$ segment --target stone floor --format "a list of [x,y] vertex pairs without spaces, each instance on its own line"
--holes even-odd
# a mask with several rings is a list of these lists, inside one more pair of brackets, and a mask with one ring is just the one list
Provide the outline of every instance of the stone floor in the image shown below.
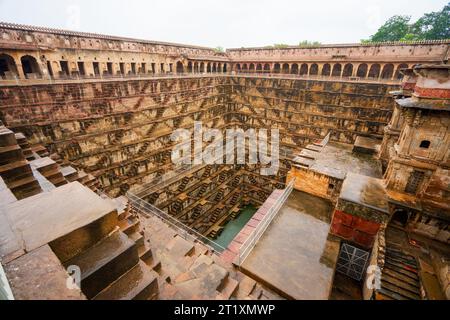
[[200,243],[195,243],[185,240],[165,223],[155,217],[141,216],[141,224],[145,237],[151,245],[152,253],[150,264],[158,274],[159,292],[158,300],[226,300],[231,299],[248,300],[281,299],[281,297],[240,272],[230,263],[223,260],[217,255],[210,252],[207,247]]
[[321,152],[314,152],[314,162],[310,167],[310,169],[317,172],[322,172],[334,176],[344,176],[349,172],[376,178],[382,178],[382,170],[380,162],[371,155],[355,153],[352,152],[353,146],[345,144],[333,142],[331,142],[326,146],[325,146]]
[[330,226],[331,204],[319,198],[294,190],[289,198],[252,252],[242,265],[244,272],[252,275],[287,298],[302,300],[306,299],[319,300],[327,300],[331,293],[334,271],[339,251],[339,241],[327,238]]

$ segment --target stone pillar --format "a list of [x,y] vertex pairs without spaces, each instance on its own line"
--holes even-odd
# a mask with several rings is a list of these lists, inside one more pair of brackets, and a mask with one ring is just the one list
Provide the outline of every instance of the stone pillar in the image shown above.
[[353,64],[352,77],[356,77],[357,76],[357,72],[360,65],[361,64]]

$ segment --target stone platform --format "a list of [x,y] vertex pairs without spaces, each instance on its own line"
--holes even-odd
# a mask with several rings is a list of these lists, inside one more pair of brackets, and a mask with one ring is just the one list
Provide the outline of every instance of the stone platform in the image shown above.
[[300,192],[294,190],[289,198],[256,246],[245,261],[241,267],[243,272],[262,282],[286,298],[301,300],[325,300],[329,298],[333,283],[334,269],[339,251],[339,240],[328,239],[328,233],[330,228],[331,204],[323,199]]

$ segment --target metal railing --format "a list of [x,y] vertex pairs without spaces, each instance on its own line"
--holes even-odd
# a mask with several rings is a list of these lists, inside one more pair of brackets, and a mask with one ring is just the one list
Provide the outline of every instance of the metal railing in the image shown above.
[[268,72],[263,72],[259,71],[251,72],[246,71],[246,72],[239,71],[234,74],[240,76],[260,78],[261,77],[271,78],[288,79],[316,80],[331,81],[357,82],[376,83],[401,84],[403,79],[387,79],[381,78],[363,77],[341,76],[336,76],[328,75],[330,76],[322,75],[305,75],[286,73],[280,72],[276,73]]
[[0,300],[14,300],[14,297],[10,287],[6,276],[2,266],[0,262]]
[[160,186],[162,188],[168,184],[175,182],[179,179],[179,177],[191,171],[194,171],[200,166],[184,165],[182,167],[176,168],[169,172],[161,176],[155,178],[133,191],[134,194],[140,197],[144,197],[148,195],[154,189]]
[[154,206],[130,192],[128,192],[127,197],[132,205],[134,209],[145,216],[149,217],[153,216],[159,219],[176,231],[179,236],[188,241],[193,242],[200,242],[204,245],[209,248],[211,252],[216,254],[220,254],[228,250],[210,239],[197,232],[163,211]]
[[262,77],[268,78],[287,79],[317,80],[330,81],[360,82],[375,83],[401,84],[402,79],[390,79],[363,77],[332,76],[314,75],[305,75],[286,73],[276,73],[256,71],[254,72],[233,71],[231,72],[186,72],[178,73],[174,72],[164,73],[151,73],[121,74],[113,75],[109,74],[97,75],[67,75],[58,77],[48,76],[38,76],[34,78],[27,79],[17,78],[0,78],[0,85],[17,85],[21,84],[25,85],[36,84],[56,84],[85,81],[87,82],[91,81],[96,82],[100,81],[127,80],[140,80],[149,79],[172,78],[181,78],[185,77],[192,78],[198,78],[216,76],[239,76],[259,78]]
[[269,210],[263,219],[252,233],[248,239],[243,243],[239,250],[237,262],[240,267],[244,262],[263,235],[275,217],[279,212],[281,208],[292,193],[295,183],[295,179],[293,179],[286,188],[281,196],[277,200]]

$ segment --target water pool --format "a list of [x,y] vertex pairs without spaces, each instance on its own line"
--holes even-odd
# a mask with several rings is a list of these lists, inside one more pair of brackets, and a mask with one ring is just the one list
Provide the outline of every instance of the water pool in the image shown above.
[[236,219],[231,221],[227,223],[222,233],[214,242],[225,248],[227,248],[232,241],[246,225],[251,219],[258,210],[253,206],[251,205],[244,208]]

